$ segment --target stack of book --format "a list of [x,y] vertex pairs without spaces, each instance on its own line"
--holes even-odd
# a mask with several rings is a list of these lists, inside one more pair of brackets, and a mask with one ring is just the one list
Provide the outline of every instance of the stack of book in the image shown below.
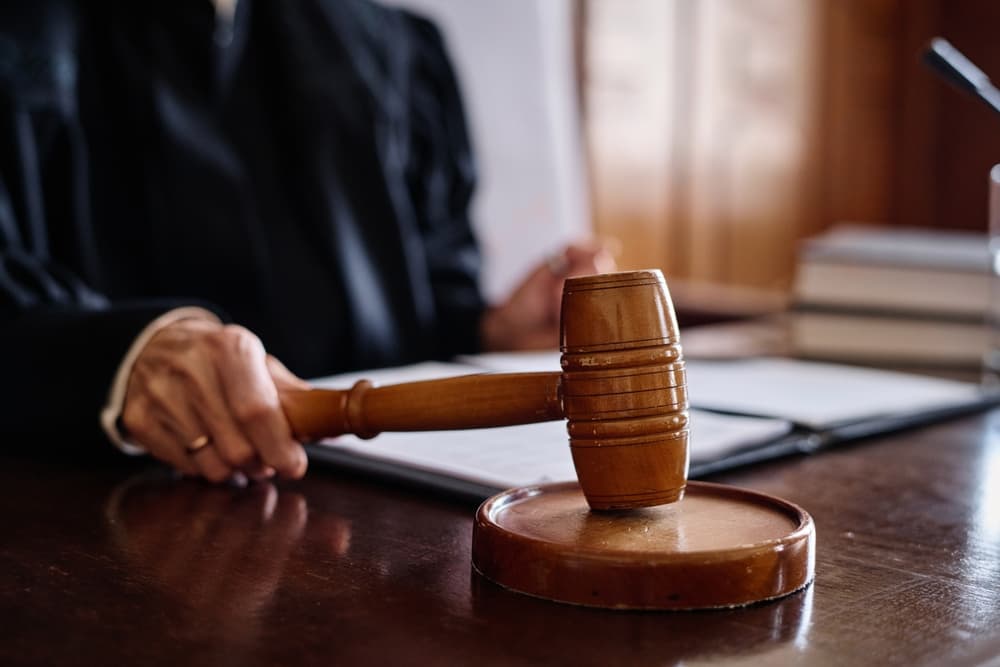
[[799,356],[845,361],[974,367],[980,365],[990,340],[987,317],[990,306],[991,264],[987,235],[973,232],[856,225],[840,225],[820,236],[806,241],[801,248],[793,292],[792,342]]

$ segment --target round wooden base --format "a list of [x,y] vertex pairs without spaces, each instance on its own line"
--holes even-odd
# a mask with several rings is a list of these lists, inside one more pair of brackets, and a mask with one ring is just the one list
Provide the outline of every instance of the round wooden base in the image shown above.
[[791,594],[811,583],[814,573],[815,530],[811,517],[800,507],[769,495],[716,484],[689,482],[683,500],[663,506],[622,511],[593,512],[576,483],[513,489],[490,498],[478,509],[473,536],[473,566],[481,575],[508,588],[545,599],[597,607],[629,609],[692,609],[742,606]]

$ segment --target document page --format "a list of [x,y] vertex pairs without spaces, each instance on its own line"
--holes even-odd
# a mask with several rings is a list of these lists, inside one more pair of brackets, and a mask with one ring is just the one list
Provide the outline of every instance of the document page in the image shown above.
[[[372,469],[372,463],[382,462],[397,472],[404,468],[462,480],[495,490],[516,486],[576,479],[568,444],[565,420],[551,422],[486,429],[401,433],[383,433],[370,440],[362,440],[353,436],[344,436],[319,443],[320,447],[335,452],[337,463],[366,462],[365,468]],[[788,420],[725,415],[691,409],[691,462],[695,464],[713,461],[737,451],[772,441],[790,432],[792,425]],[[312,381],[314,385],[329,388],[349,388],[357,379],[365,378],[382,385],[483,372],[483,368],[468,364],[449,364],[430,362],[406,367],[340,375]],[[512,371],[541,371],[540,363],[532,367],[513,362]],[[559,355],[555,355],[556,369]]]
[[690,403],[701,408],[735,413],[779,417],[818,431],[857,422],[939,411],[981,401],[982,395],[979,385],[913,374],[782,358],[759,358],[730,361],[691,360],[687,362]]
[[[873,431],[895,427],[915,416],[934,414],[984,401],[978,385],[916,375],[780,358],[717,361],[687,360],[690,403],[691,465],[709,464],[780,441],[798,426],[820,434],[850,424],[862,424]],[[485,494],[502,488],[575,479],[564,419],[553,422],[487,429],[382,434],[368,441],[347,435],[314,445],[309,452],[315,458],[350,467],[413,479],[423,484]],[[558,371],[560,354],[554,352],[510,353],[461,357],[457,363],[428,362],[411,366],[354,373],[315,380],[313,385],[330,388],[348,388],[361,377],[382,385],[485,372]],[[855,437],[867,433],[855,427]]]
[[[320,446],[338,449],[341,459],[346,452],[361,458],[408,466],[425,471],[452,476],[496,489],[547,482],[576,479],[564,420],[542,423],[487,429],[400,433],[383,433],[368,441],[348,436],[321,441]],[[691,464],[707,463],[737,451],[771,441],[790,432],[791,423],[783,420],[723,415],[691,410]]]
[[[786,358],[751,358],[731,360],[686,359],[690,405],[697,408],[730,413],[785,419],[813,430],[820,431],[851,423],[937,411],[983,402],[984,396],[979,385],[907,373]],[[540,353],[504,353],[462,357],[463,363],[502,371],[558,369],[559,354],[555,351]]]

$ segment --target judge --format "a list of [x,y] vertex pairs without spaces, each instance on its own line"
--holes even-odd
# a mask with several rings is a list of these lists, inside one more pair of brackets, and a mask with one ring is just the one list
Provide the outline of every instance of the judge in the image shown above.
[[95,3],[47,0],[0,7],[0,343],[2,350],[0,431],[9,442],[22,435],[69,443],[86,442],[98,425],[124,451],[149,453],[183,471],[220,482],[235,475],[300,477],[307,462],[280,409],[277,392],[308,377],[486,350],[521,349],[556,344],[561,279],[608,268],[608,257],[592,243],[568,247],[551,266],[538,267],[502,305],[487,306],[478,287],[479,255],[467,213],[476,175],[458,88],[440,36],[430,22],[360,0],[173,0],[169,2]]

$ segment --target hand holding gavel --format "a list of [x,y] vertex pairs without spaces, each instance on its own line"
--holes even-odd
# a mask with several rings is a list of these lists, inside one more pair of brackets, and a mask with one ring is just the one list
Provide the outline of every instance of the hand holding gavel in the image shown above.
[[[311,389],[266,355],[258,339],[239,327],[220,328],[196,321],[158,335],[134,369],[132,381],[145,388],[125,403],[124,423],[151,452],[189,474],[199,473],[217,482],[228,477],[234,466],[253,476],[302,476],[306,458],[297,443],[351,432],[367,438],[383,430],[421,430],[487,427],[566,418],[577,476],[592,507],[602,509],[645,506],[670,502],[680,497],[686,480],[688,440],[686,382],[672,306],[662,276],[655,270],[567,279],[563,296],[561,319],[562,373],[483,375],[377,388],[363,381],[347,392]],[[191,402],[170,401],[172,375],[188,372]],[[219,392],[203,382],[205,375],[228,380]],[[212,447],[205,446],[198,433],[212,433]],[[175,443],[191,440],[187,453]],[[177,405],[186,406],[187,413],[177,414]]]
[[[168,314],[169,322],[156,324],[156,331],[146,340],[136,341],[135,360],[124,362],[129,372],[121,406],[112,404],[104,418],[106,428],[117,418],[115,434],[182,472],[220,482],[235,476],[299,478],[304,474],[308,463],[301,443],[294,438],[278,397],[288,389],[308,388],[308,384],[288,371],[278,360],[267,354],[260,339],[251,331],[236,324],[224,325],[206,311],[188,312]],[[567,277],[614,271],[614,261],[602,242],[572,243],[531,272],[506,300],[485,310],[480,316],[479,331],[482,347],[487,351],[550,348],[558,342],[562,282]]]
[[640,271],[568,279],[563,294],[561,330],[562,372],[476,375],[375,388],[363,379],[350,390],[292,389],[282,392],[280,400],[297,439],[307,441],[349,433],[369,438],[382,431],[438,430],[501,426],[566,418],[576,473],[589,503],[593,509],[617,509],[655,505],[676,501],[684,490],[688,461],[688,441],[686,381],[672,305],[662,275],[657,271]]

